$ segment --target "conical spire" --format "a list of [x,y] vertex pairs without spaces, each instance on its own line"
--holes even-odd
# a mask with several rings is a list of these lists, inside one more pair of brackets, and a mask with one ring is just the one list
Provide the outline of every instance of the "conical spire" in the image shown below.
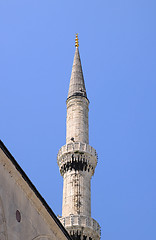
[[73,64],[71,76],[70,81],[69,89],[68,94],[68,98],[70,98],[72,96],[82,96],[87,98],[86,90],[84,81],[82,69],[80,57],[79,52],[78,46],[79,46],[78,40],[78,36],[76,35],[75,45],[76,47],[74,59]]

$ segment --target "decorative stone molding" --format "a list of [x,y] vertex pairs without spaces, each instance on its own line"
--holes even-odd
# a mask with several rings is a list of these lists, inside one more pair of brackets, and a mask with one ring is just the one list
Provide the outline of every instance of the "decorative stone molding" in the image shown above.
[[77,170],[86,171],[92,174],[93,176],[95,168],[97,164],[97,154],[95,149],[89,145],[85,143],[76,142],[74,143],[67,144],[62,147],[61,148],[58,153],[57,159],[58,167],[59,165],[61,175],[63,176],[66,171],[74,169]]
[[88,153],[88,154],[93,156],[97,161],[97,155],[96,151],[93,147],[88,144],[79,142],[73,142],[68,144],[67,144],[61,147],[58,153],[58,158],[63,155],[70,152],[74,152],[78,151],[84,153]]
[[[75,215],[71,215],[67,217],[65,217],[59,218],[59,219],[63,225],[68,231],[69,233],[69,230],[71,235],[71,231],[75,231],[73,232],[72,236],[74,233],[74,232],[81,231],[82,231],[83,228],[83,232],[84,236],[86,233],[88,237],[88,233],[92,238],[93,239],[100,239],[101,231],[100,226],[97,221],[96,222],[93,218],[86,216]],[[86,232],[84,232],[85,229]]]

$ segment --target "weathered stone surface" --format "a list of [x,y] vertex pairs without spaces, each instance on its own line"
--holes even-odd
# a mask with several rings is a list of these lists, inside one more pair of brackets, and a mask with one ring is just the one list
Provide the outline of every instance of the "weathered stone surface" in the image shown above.
[[68,172],[64,174],[64,179],[63,196],[64,200],[63,198],[62,216],[65,217],[71,215],[80,215],[91,216],[91,206],[90,187],[90,182],[91,174],[81,171],[75,172],[74,170],[72,171],[68,171]]
[[88,134],[88,105],[89,103],[87,99],[79,96],[80,97],[76,96],[67,100],[67,110],[66,129],[66,143],[69,143],[73,141],[77,142],[88,143],[89,143]]
[[66,144],[59,151],[57,157],[57,161],[60,171],[60,172],[63,177],[63,192],[62,215],[60,219],[62,223],[66,228],[74,240],[100,240],[100,226],[95,220],[91,218],[91,191],[90,184],[91,178],[94,173],[97,162],[97,154],[94,148],[89,145],[88,126],[88,110],[89,101],[88,101],[84,82],[81,64],[78,47],[77,46],[75,53],[74,60],[70,82],[68,97],[66,102],[67,106],[66,131]]
[[65,240],[69,239],[60,228],[56,222],[57,218],[53,219],[41,201],[34,192],[26,180],[25,174],[25,180],[17,168],[19,167],[13,164],[0,147],[0,240],[51,240]]
[[68,98],[70,98],[72,96],[78,96],[76,95],[82,96],[87,98],[86,90],[84,81],[82,69],[80,57],[79,53],[79,49],[77,48],[76,47],[75,54],[73,64],[71,76],[69,88],[68,94]]
[[100,235],[101,233],[99,224],[93,219],[93,218],[81,215],[70,215],[70,216],[62,218],[60,218],[60,220],[62,223],[65,228],[66,226],[66,229],[69,229],[70,233],[72,233],[71,235],[78,232],[81,234],[79,235],[90,237],[95,240],[96,240],[100,239]]

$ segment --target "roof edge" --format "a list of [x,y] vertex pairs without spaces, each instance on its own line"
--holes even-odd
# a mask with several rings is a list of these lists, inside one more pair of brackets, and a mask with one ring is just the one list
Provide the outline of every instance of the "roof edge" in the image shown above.
[[72,240],[72,239],[65,228],[63,226],[50,207],[33,184],[26,174],[20,166],[12,155],[2,141],[1,139],[0,142],[0,147],[5,154],[10,160],[22,177],[27,183],[31,189],[35,194],[38,199],[40,200],[47,211],[53,219],[58,226],[62,231],[67,238],[67,239]]

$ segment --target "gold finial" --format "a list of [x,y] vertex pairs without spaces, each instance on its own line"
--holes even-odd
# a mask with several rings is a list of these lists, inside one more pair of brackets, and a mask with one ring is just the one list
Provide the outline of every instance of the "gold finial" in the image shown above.
[[78,34],[76,34],[75,43],[75,47],[79,47],[79,43]]

